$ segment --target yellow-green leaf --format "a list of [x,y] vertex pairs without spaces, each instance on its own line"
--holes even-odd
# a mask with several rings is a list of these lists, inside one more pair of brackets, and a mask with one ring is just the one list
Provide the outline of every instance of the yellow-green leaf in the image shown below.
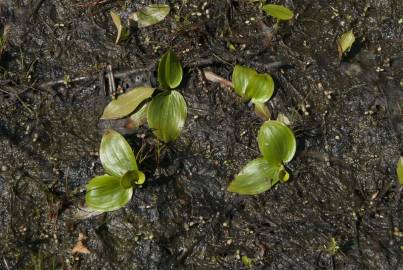
[[400,185],[403,185],[403,157],[400,157],[400,158],[397,165],[397,170],[396,168],[398,178]]
[[228,188],[228,191],[244,195],[255,195],[266,191],[271,188],[274,184],[278,182],[279,165],[269,163],[266,159],[262,158],[258,158],[249,162],[241,171],[230,184]]
[[249,83],[246,90],[246,96],[254,103],[264,103],[270,99],[273,94],[274,90],[274,82],[272,78],[269,74],[256,74],[249,82]]
[[121,186],[124,188],[128,188],[133,187],[136,185],[140,185],[144,183],[145,181],[145,176],[143,172],[136,170],[132,170],[134,171],[129,171],[123,175],[123,176],[120,181],[121,181]]
[[152,4],[138,11],[133,13],[130,17],[132,19],[138,22],[138,27],[141,27],[139,28],[150,26],[155,24],[161,21],[168,15],[170,11],[170,7],[168,5],[164,4]]
[[169,89],[173,89],[179,86],[182,80],[183,74],[182,66],[180,62],[173,51],[170,48],[162,57],[159,64],[158,69],[158,80],[162,88],[169,90]]
[[268,5],[264,5],[262,8],[266,13],[266,14],[271,16],[279,20],[289,20],[293,18],[294,14],[291,10],[281,5],[271,4],[266,4]]
[[265,159],[272,163],[280,164],[289,162],[295,154],[296,150],[296,140],[294,135],[291,129],[281,122],[273,120],[269,120],[264,123],[261,127],[258,133],[258,142],[260,151]]
[[235,92],[242,97],[246,97],[246,91],[250,83],[257,74],[257,72],[253,69],[246,67],[238,65],[237,64],[234,68],[232,75],[232,81],[234,88]]
[[98,176],[92,179],[86,186],[87,190],[86,197],[86,203],[89,208],[103,212],[116,210],[126,205],[130,200],[132,196],[133,191],[133,187],[126,188],[122,187],[121,182],[121,178],[116,176],[105,175],[103,176]]
[[101,162],[105,170],[109,175],[121,177],[129,171],[134,171],[138,170],[138,169],[134,154],[130,146],[123,136],[117,132],[111,129],[105,131],[102,139],[100,149],[100,156]]
[[355,41],[355,37],[353,32],[351,30],[343,34],[340,37],[337,41],[338,48],[340,59],[342,55],[342,54],[349,50],[352,46]]
[[139,87],[125,93],[121,95],[116,99],[110,102],[105,108],[101,119],[118,119],[126,116],[135,110],[142,102],[151,97],[155,89],[148,87]]
[[112,20],[118,31],[117,36],[115,43],[116,44],[118,44],[120,40],[123,40],[127,38],[128,34],[128,32],[124,26],[122,25],[121,18],[118,14],[113,11],[111,11],[110,14],[112,18]]
[[173,90],[174,91],[164,92],[153,98],[148,107],[147,118],[149,127],[151,128],[158,139],[164,142],[174,141],[179,135],[184,125],[187,115],[187,108],[185,100],[182,95],[178,92]]

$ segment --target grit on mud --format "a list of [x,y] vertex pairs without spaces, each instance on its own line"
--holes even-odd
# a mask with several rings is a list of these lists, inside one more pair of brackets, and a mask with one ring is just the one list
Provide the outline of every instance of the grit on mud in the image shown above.
[[[402,152],[402,148],[403,4],[397,0],[330,1],[322,0],[294,1],[290,0],[272,1],[292,8],[296,15],[292,21],[281,23],[278,33],[271,35],[274,22],[259,9],[259,1],[209,0],[167,1],[172,11],[162,23],[139,29],[133,23],[130,39],[115,45],[116,31],[109,14],[112,9],[126,19],[130,13],[157,1],[67,0],[5,0],[0,3],[0,33],[6,33],[7,41],[1,49],[0,72],[0,269],[247,269],[240,257],[245,256],[252,259],[252,269],[403,269],[403,200],[395,172],[396,163]],[[226,191],[228,184],[247,162],[259,156],[256,135],[263,121],[231,90],[206,80],[202,71],[207,69],[229,80],[236,62],[271,74],[275,80],[276,93],[268,105],[274,118],[280,113],[288,116],[298,141],[297,155],[289,165],[291,179],[258,196],[240,196]],[[189,114],[183,132],[177,141],[166,146],[159,157],[156,153],[156,143],[151,131],[145,126],[134,130],[125,128],[125,120],[105,121],[98,120],[110,98],[104,72],[108,63],[113,67],[117,86],[126,91],[138,85],[156,85],[155,65],[167,48],[173,48],[185,67],[184,80],[179,90],[186,98]],[[142,188],[136,189],[130,203],[120,210],[99,215],[84,212],[85,185],[91,178],[102,173],[98,150],[103,130],[109,126],[125,134],[135,152],[142,146],[148,154],[140,166],[148,178]],[[337,37],[352,29],[357,39],[350,53],[340,61],[336,44]],[[71,252],[80,242],[81,252]]]

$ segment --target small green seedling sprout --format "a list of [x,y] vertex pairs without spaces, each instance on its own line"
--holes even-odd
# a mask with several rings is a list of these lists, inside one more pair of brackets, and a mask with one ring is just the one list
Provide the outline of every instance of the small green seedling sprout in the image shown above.
[[244,255],[241,258],[242,262],[244,266],[251,269],[253,266],[253,259],[250,259],[248,256]]
[[250,100],[255,106],[255,110],[257,114],[266,120],[270,118],[268,109],[264,104],[272,97],[274,90],[274,82],[272,78],[269,74],[260,74],[256,72],[256,70],[247,67],[236,65],[233,71],[232,76],[232,81],[235,92],[239,95],[246,100]]
[[263,11],[268,15],[273,17],[276,19],[276,23],[273,28],[277,31],[278,30],[280,21],[282,21],[291,20],[294,16],[294,15],[293,11],[292,11],[286,7],[281,5],[271,4],[267,4],[262,7]]
[[397,165],[396,171],[398,178],[398,180],[401,186],[403,186],[403,157],[400,157],[400,158]]
[[339,55],[339,59],[342,59],[343,55],[344,54],[348,53],[352,46],[355,41],[355,37],[353,31],[351,30],[343,34],[338,38],[337,43],[338,51]]
[[230,184],[228,188],[228,191],[237,193],[243,195],[255,195],[264,192],[268,190],[280,181],[283,182],[288,181],[289,175],[284,166],[287,163],[291,161],[296,151],[296,140],[293,131],[283,123],[275,120],[269,120],[262,125],[258,133],[258,143],[260,151],[263,157],[250,161],[241,171]]
[[86,203],[89,208],[102,212],[113,211],[121,208],[129,202],[132,196],[134,188],[144,183],[145,179],[144,173],[139,170],[137,164],[134,154],[130,146],[123,136],[113,130],[109,129],[105,131],[102,139],[100,149],[100,159],[106,174],[91,179],[87,185]]
[[183,70],[180,62],[172,50],[170,48],[162,57],[159,63],[158,70],[158,81],[162,91],[155,95],[153,95],[156,89],[149,87],[139,87],[119,96],[116,100],[111,101],[105,108],[101,119],[118,119],[126,116],[137,110],[131,117],[131,122],[135,121],[135,125],[142,123],[143,119],[147,119],[148,125],[158,139],[164,142],[168,142],[176,140],[182,130],[187,117],[187,107],[186,102],[182,94],[175,90],[181,83],[183,75]]

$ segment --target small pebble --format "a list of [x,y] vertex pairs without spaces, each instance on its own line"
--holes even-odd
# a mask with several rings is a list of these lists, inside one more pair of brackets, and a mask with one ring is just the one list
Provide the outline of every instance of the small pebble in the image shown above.
[[1,171],[4,172],[6,172],[8,169],[6,165],[2,165],[1,167]]

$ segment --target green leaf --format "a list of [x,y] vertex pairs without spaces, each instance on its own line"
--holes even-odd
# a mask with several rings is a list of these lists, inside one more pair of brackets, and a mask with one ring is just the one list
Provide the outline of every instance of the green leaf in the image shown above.
[[274,82],[272,78],[269,74],[256,74],[249,83],[246,90],[246,96],[251,99],[252,103],[264,103],[270,99],[273,94],[274,90]]
[[116,99],[110,102],[105,108],[101,119],[118,119],[126,116],[135,110],[142,102],[151,97],[155,89],[156,88],[144,87],[139,87],[131,90],[126,93],[121,95]]
[[105,175],[103,176],[98,176],[92,179],[86,186],[87,190],[86,197],[86,203],[88,207],[100,211],[113,211],[118,209],[124,206],[128,203],[132,196],[133,188],[125,188],[121,186],[121,181],[120,177]]
[[339,54],[340,59],[344,53],[350,49],[355,41],[355,37],[353,32],[351,30],[347,32],[341,35],[341,36],[337,41],[338,48]]
[[235,92],[242,97],[245,97],[247,88],[251,81],[257,74],[257,72],[253,69],[247,67],[239,66],[241,65],[236,65],[233,71],[232,76],[232,81],[234,88]]
[[121,177],[129,171],[138,170],[134,154],[130,146],[123,136],[113,130],[109,129],[105,131],[102,139],[100,149],[100,158],[103,166],[105,170],[109,175]]
[[398,162],[396,171],[397,171],[398,178],[400,185],[403,185],[403,157],[400,157],[399,161]]
[[173,89],[179,86],[182,80],[183,74],[182,66],[180,62],[177,58],[174,52],[170,48],[162,57],[159,64],[158,69],[158,80],[161,86],[166,90]]
[[168,5],[164,4],[152,4],[138,11],[133,13],[130,17],[132,19],[138,22],[138,27],[140,28],[150,26],[160,22],[161,21],[168,15],[170,11],[170,7]]
[[112,20],[116,27],[118,32],[117,34],[117,38],[116,39],[115,44],[118,44],[119,41],[126,39],[129,35],[129,33],[127,29],[122,25],[121,18],[118,14],[113,11],[111,11],[110,14],[112,18]]
[[264,123],[261,127],[258,133],[258,140],[259,148],[264,158],[270,162],[280,164],[289,162],[293,157],[296,151],[296,140],[294,135],[291,129],[281,122],[273,120],[269,120]]
[[271,188],[274,184],[278,182],[278,174],[280,166],[276,164],[272,164],[263,158],[259,158],[249,162],[241,171],[230,184],[227,191],[233,192],[244,195],[253,195],[261,193],[266,191]]
[[175,91],[169,91],[168,93],[164,92],[154,97],[150,103],[147,114],[148,124],[158,139],[164,142],[174,141],[179,135],[184,125],[187,115],[187,108],[185,100],[179,92]]
[[266,13],[266,14],[271,16],[279,20],[289,20],[293,18],[294,14],[291,10],[281,5],[271,4],[266,4],[268,5],[264,5],[262,8]]

